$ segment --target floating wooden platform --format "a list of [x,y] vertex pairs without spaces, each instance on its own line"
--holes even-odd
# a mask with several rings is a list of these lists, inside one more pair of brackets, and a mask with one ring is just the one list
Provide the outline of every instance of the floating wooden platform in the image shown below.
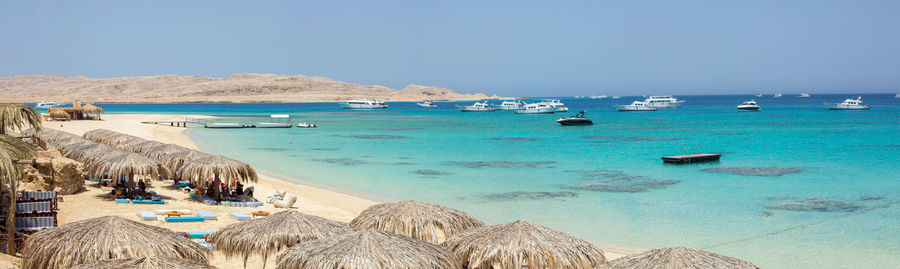
[[719,161],[721,154],[692,154],[688,155],[668,156],[662,157],[663,163],[684,164],[710,162]]

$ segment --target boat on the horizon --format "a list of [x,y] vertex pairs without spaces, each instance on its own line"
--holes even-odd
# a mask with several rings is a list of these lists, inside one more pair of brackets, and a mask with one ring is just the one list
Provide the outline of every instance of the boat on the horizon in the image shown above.
[[622,97],[618,96],[613,96],[612,99],[619,99]]
[[755,97],[763,97],[763,94],[756,94]]
[[755,100],[749,100],[751,101],[746,101],[742,103],[743,104],[737,106],[737,109],[743,111],[760,111],[761,109],[760,107]]
[[781,93],[777,93],[776,94],[775,93],[773,97],[775,98],[779,98],[783,96],[782,95]]
[[513,100],[515,101],[503,101],[500,105],[495,108],[497,110],[516,110],[521,109],[522,105],[522,102],[517,100]]
[[802,93],[798,96],[801,98],[808,98],[811,96],[807,93]]
[[642,101],[634,101],[632,104],[628,105],[615,105],[616,109],[619,111],[626,111],[624,112],[633,111],[654,111],[658,109],[647,105],[646,102]]
[[856,99],[847,99],[841,103],[825,103],[825,106],[830,110],[868,110],[870,107],[866,105],[862,105],[861,96]]
[[590,96],[590,99],[604,99],[609,97],[605,95],[600,95],[598,96]]
[[556,108],[553,107],[543,102],[525,104],[519,109],[515,110],[515,114],[551,114],[556,112]]
[[302,123],[298,123],[297,126],[299,128],[317,128],[318,126],[317,124],[304,122]]
[[896,94],[895,93],[895,98],[900,98],[900,93]]
[[367,100],[351,100],[344,102],[339,103],[342,108],[347,109],[377,109],[388,108],[388,106],[382,101],[375,99],[369,99]]
[[435,102],[431,100],[427,100],[421,103],[417,103],[418,106],[421,107],[429,108],[433,108],[437,107],[437,105],[433,103]]
[[496,110],[489,104],[488,104],[487,100],[485,100],[481,102],[477,102],[470,106],[461,106],[460,109],[463,112],[493,112]]
[[681,104],[685,102],[684,100],[678,100],[670,95],[662,95],[660,96],[649,96],[644,102],[647,106],[655,108],[678,108]]
[[572,116],[558,119],[557,122],[562,125],[574,126],[581,125],[593,125],[593,122],[589,119],[584,117],[584,115],[585,111],[583,110],[578,113]]
[[40,109],[47,109],[55,107],[60,105],[61,104],[55,101],[40,101],[42,102],[38,102],[35,106],[35,108]]
[[270,115],[271,122],[258,122],[251,125],[256,128],[291,128],[292,126],[290,119],[290,115]]

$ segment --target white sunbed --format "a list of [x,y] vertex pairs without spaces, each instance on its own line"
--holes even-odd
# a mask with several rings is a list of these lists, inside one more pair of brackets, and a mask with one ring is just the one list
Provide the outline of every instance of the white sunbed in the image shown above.
[[217,220],[217,216],[214,213],[205,211],[198,211],[197,214],[198,216],[202,217],[206,220]]
[[141,220],[146,220],[144,221],[151,220],[157,220],[157,216],[152,212],[148,211],[141,211],[137,214]]
[[241,221],[246,220],[250,220],[251,218],[251,216],[244,213],[238,212],[229,212],[229,216],[231,216],[231,217]]

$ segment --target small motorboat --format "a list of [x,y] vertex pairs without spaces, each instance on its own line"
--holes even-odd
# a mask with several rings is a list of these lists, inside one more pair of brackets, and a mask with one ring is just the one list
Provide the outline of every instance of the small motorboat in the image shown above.
[[584,115],[585,111],[583,110],[573,116],[558,119],[557,122],[562,125],[567,125],[571,126],[578,125],[593,125],[593,122],[589,119],[584,117]]
[[435,108],[437,107],[432,100],[428,100],[421,103],[417,103],[417,105],[420,107],[431,108]]
[[826,107],[830,110],[868,110],[870,107],[866,105],[862,105],[861,96],[859,96],[856,100],[852,99],[847,99],[841,103],[825,103]]
[[741,111],[760,111],[761,109],[755,101],[756,100],[749,100],[751,101],[746,101],[742,103],[743,104],[737,106],[737,109]]
[[318,126],[319,125],[312,123],[308,123],[304,122],[302,123],[298,123],[297,126],[299,128],[317,128]]
[[807,93],[802,93],[798,96],[801,98],[808,98],[811,96]]
[[40,109],[47,109],[55,107],[60,105],[61,104],[55,101],[41,101],[35,105],[35,108]]
[[640,101],[634,101],[632,104],[628,105],[615,105],[615,106],[618,111],[654,111],[658,109],[647,105],[646,102]]
[[482,102],[477,102],[470,106],[463,106],[459,109],[463,112],[491,112],[495,111],[494,107],[488,104],[486,100]]

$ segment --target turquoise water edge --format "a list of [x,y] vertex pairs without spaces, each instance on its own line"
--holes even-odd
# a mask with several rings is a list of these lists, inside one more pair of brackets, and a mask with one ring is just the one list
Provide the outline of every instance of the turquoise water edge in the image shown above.
[[[594,126],[560,126],[553,121],[562,115],[518,115],[511,112],[461,113],[453,106],[469,104],[439,102],[436,109],[419,108],[413,103],[389,103],[390,109],[370,111],[341,110],[335,103],[270,104],[109,104],[102,107],[113,113],[190,113],[222,116],[221,121],[264,121],[269,114],[291,114],[294,122],[315,122],[319,129],[190,129],[189,133],[206,151],[239,159],[261,170],[292,179],[388,201],[414,199],[460,209],[494,225],[521,219],[556,229],[603,246],[646,248],[687,246],[748,260],[764,268],[900,268],[900,137],[900,100],[890,95],[863,95],[864,101],[873,108],[868,111],[828,111],[822,102],[840,102],[851,94],[799,98],[795,96],[755,98],[764,109],[760,112],[738,112],[734,107],[752,96],[680,96],[687,101],[682,108],[638,113],[615,112],[611,104],[626,104],[641,97],[625,97],[619,100],[562,99],[572,112],[585,109]],[[722,153],[721,162],[689,165],[664,165],[659,157],[697,152]]]

